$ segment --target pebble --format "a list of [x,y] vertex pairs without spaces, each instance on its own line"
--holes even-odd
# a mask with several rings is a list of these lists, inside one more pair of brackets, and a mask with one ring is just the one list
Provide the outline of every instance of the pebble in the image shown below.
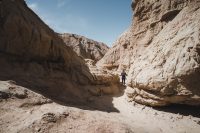
[[36,128],[36,131],[39,132],[41,131],[41,128]]
[[200,120],[194,120],[194,122],[196,122],[199,126],[200,124]]
[[189,119],[192,119],[192,117],[193,116],[189,115]]
[[133,101],[133,104],[131,105],[136,106],[136,102]]
[[183,119],[183,115],[180,115],[176,118],[179,119]]
[[142,109],[143,110],[147,107],[145,106],[143,106]]

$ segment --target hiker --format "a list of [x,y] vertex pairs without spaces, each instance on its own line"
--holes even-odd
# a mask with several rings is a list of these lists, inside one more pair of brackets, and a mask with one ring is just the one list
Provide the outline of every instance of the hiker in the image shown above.
[[125,85],[125,82],[127,74],[126,73],[124,69],[122,73],[121,72],[122,80],[122,84]]

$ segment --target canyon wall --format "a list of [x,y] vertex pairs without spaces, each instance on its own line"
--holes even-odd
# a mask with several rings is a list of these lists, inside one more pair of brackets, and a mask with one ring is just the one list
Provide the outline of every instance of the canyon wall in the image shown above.
[[0,3],[0,62],[0,80],[12,80],[16,81],[20,85],[25,86],[33,90],[42,92],[42,93],[55,98],[62,99],[73,97],[82,97],[85,91],[79,86],[91,84],[93,81],[93,77],[83,59],[77,56],[77,55],[68,45],[67,47],[61,38],[52,30],[31,10],[27,7],[26,3],[22,0],[1,0]]
[[200,105],[200,63],[199,47],[200,33],[199,25],[200,19],[200,2],[197,0],[167,0],[169,1],[161,0],[136,0],[132,2],[133,14],[133,22],[130,28],[118,39],[114,45],[102,59],[98,62],[98,66],[107,68],[113,70],[118,70],[120,71],[125,68],[128,73],[128,85],[127,94],[130,101],[135,101],[146,105],[155,106],[162,106],[175,103],[194,105]]
[[[114,75],[97,69],[95,65],[87,65],[88,60],[93,59],[95,63],[99,59],[104,55],[108,48],[105,44],[94,41],[78,35],[70,34],[63,34],[62,38],[50,28],[31,10],[27,6],[24,0],[0,0],[0,71],[0,80],[13,80],[17,84],[42,94],[47,97],[61,101],[82,104],[80,103],[86,102],[86,99],[91,96],[91,92],[95,92],[95,95],[99,95],[99,87],[102,93],[111,94],[118,90],[118,78]],[[108,92],[109,88],[113,89]],[[109,82],[105,80],[109,78]],[[83,59],[87,58],[87,60]]]
[[60,34],[58,35],[62,38],[66,45],[71,47],[78,55],[84,59],[91,59],[95,61],[97,61],[99,60],[105,55],[109,48],[107,45],[101,42],[98,42],[91,39],[86,38],[86,37],[74,34],[64,33],[65,34]]
[[[107,53],[105,55],[101,60],[97,62],[97,66],[104,67],[110,70],[114,70],[123,69],[129,67],[130,67],[130,61],[129,57],[131,56],[130,54],[130,50],[127,48],[130,43],[130,34],[131,34],[130,30],[128,30],[124,32],[114,43],[111,49],[109,49]],[[124,68],[121,67],[123,66]]]

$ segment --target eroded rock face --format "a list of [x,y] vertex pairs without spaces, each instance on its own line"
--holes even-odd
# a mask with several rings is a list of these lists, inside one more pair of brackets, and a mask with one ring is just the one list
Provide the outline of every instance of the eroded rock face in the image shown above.
[[93,77],[88,68],[84,60],[77,56],[77,55],[70,47],[66,46],[64,42],[60,39],[56,33],[52,30],[44,23],[41,20],[38,16],[27,7],[26,3],[22,0],[1,0],[0,3],[0,62],[0,80],[15,80],[19,84],[35,90],[40,91],[49,96],[55,96],[53,98],[64,99],[68,96],[71,97],[76,96],[81,97],[84,90],[81,89],[80,85],[87,85],[93,83]]
[[101,59],[105,54],[108,50],[109,48],[106,44],[89,39],[85,37],[79,35],[73,34],[63,33],[65,34],[60,34],[58,35],[62,38],[66,45],[72,47],[72,48],[77,54],[85,59],[91,59],[95,61],[97,61]]
[[100,96],[98,95],[109,94],[107,95],[115,94],[119,93],[121,87],[119,83],[120,83],[119,76],[101,68],[98,68],[93,60],[89,59],[85,59],[86,62],[94,78],[94,85],[90,86],[87,86],[88,91],[93,95]]
[[[105,66],[109,64],[113,55],[118,58],[114,61],[118,64],[114,67],[121,71],[121,69],[125,69],[129,71],[128,78],[128,86],[127,93],[130,99],[140,103],[152,106],[163,106],[172,103],[176,103],[194,105],[200,105],[200,84],[199,59],[200,61],[199,52],[199,35],[200,31],[199,26],[200,11],[199,9],[200,5],[199,1],[195,0],[191,1],[187,0],[171,0],[167,1],[163,0],[135,0],[132,5],[134,12],[133,23],[128,31],[131,31],[125,36],[119,39],[122,40],[129,40],[129,42],[119,42],[112,47],[108,52],[105,57],[96,64],[101,66]],[[113,50],[117,50],[117,53],[113,54]],[[120,49],[124,50],[122,53]],[[123,44],[125,44],[125,48]]]
[[133,12],[133,22],[130,27],[130,28],[125,31],[113,45],[113,46],[106,54],[98,63],[98,66],[105,66],[105,67],[109,66],[110,67],[112,63],[113,65],[113,69],[117,69],[121,71],[123,69],[127,69],[128,71],[132,63],[133,64],[135,59],[139,57],[152,41],[154,37],[158,34],[169,21],[173,20],[173,19],[180,11],[181,10],[188,5],[189,1],[187,0],[171,0],[167,1],[163,0],[133,0],[132,4]]
[[155,106],[160,105],[165,105],[171,103],[178,103],[194,105],[200,105],[200,73],[199,69],[200,57],[199,48],[200,18],[200,13],[199,4],[196,3],[195,5],[190,5],[181,10],[179,14],[170,22],[165,25],[165,26],[152,41],[148,47],[144,52],[141,57],[137,58],[132,66],[131,66],[129,74],[129,85],[135,89],[134,96],[135,101],[149,105]]
[[129,58],[131,55],[129,53],[128,45],[130,45],[130,34],[131,34],[130,30],[127,30],[119,37],[113,45],[113,47],[109,50],[108,51],[105,55],[101,60],[97,62],[97,65],[103,68],[106,68],[110,70],[115,70],[130,67],[130,63]]

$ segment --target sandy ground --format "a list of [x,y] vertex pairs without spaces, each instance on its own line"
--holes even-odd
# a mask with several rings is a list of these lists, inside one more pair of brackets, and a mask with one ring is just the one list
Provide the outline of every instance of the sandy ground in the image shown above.
[[121,94],[114,96],[110,96],[88,97],[87,104],[77,105],[79,104],[57,103],[31,91],[27,90],[27,89],[16,85],[9,81],[0,81],[0,133],[24,133],[35,132],[46,133],[50,132],[57,133],[118,133],[200,133],[200,112],[199,107],[173,106],[163,108],[155,109],[132,102],[131,103],[127,102],[126,97],[123,92]]

